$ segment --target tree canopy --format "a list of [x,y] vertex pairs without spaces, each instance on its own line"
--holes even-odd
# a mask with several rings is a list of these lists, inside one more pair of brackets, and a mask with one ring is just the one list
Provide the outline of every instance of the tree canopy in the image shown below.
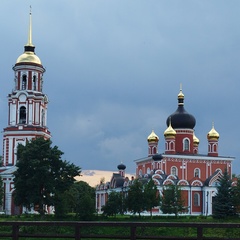
[[150,179],[144,186],[144,198],[145,210],[149,211],[151,216],[152,216],[152,209],[157,206],[159,206],[160,202],[160,198],[159,193],[157,187],[152,179]]
[[235,185],[232,189],[233,196],[233,200],[236,211],[236,213],[238,213],[239,215],[240,211],[240,176],[237,176],[239,177],[235,177],[237,178],[237,182],[236,187]]
[[4,204],[3,203],[4,195],[4,189],[2,177],[0,175],[0,205]]
[[232,186],[232,182],[230,176],[227,171],[226,169],[223,174],[223,176],[221,176],[219,180],[219,184],[217,187],[217,193],[213,201],[213,217],[216,218],[220,219],[236,215],[236,209],[234,199],[234,189]]
[[144,199],[143,184],[139,179],[135,179],[132,184],[132,185],[129,186],[128,192],[126,200],[126,203],[128,210],[134,214],[138,213],[140,217],[140,213],[145,210]]
[[164,213],[175,214],[176,217],[180,211],[181,212],[185,210],[184,206],[184,202],[182,199],[180,186],[174,185],[167,185],[163,190],[163,195],[161,198],[161,211]]
[[92,187],[87,183],[83,181],[78,181],[80,182],[75,182],[71,187],[66,193],[65,196],[66,201],[67,199],[68,208],[72,208],[68,210],[70,211],[68,212],[72,212],[76,213],[76,216],[81,220],[92,220],[96,212],[95,203],[95,188]]
[[17,150],[17,164],[16,162],[17,169],[14,175],[14,185],[15,189],[14,194],[14,200],[16,205],[22,205],[29,209],[35,208],[40,214],[44,214],[46,206],[54,206],[61,203],[60,195],[69,188],[75,181],[74,177],[80,175],[81,168],[61,159],[63,152],[59,150],[57,146],[51,147],[51,140],[42,138],[37,138],[27,142],[25,146],[20,144]]
[[102,207],[103,215],[108,216],[116,216],[117,214],[122,212],[123,198],[123,196],[121,192],[118,192],[112,191],[109,195],[106,203],[107,204]]

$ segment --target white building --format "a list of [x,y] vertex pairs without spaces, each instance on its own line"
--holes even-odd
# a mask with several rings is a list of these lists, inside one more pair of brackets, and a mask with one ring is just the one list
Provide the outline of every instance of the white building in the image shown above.
[[29,31],[27,44],[24,47],[24,53],[18,57],[14,66],[13,67],[14,75],[13,88],[12,92],[8,94],[8,119],[7,126],[3,132],[3,165],[0,169],[0,174],[2,177],[4,185],[4,193],[3,210],[6,214],[11,215],[21,213],[22,210],[15,206],[12,197],[14,190],[13,177],[13,173],[16,169],[16,152],[19,143],[25,145],[27,141],[39,137],[43,137],[48,140],[51,136],[47,126],[47,113],[48,99],[47,95],[43,93],[43,75],[45,71],[40,59],[35,53],[35,47],[32,42],[32,26],[31,11],[30,13]]

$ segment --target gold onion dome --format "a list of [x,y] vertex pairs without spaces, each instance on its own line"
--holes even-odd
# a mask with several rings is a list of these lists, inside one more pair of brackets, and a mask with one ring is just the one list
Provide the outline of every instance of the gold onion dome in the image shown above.
[[150,142],[158,142],[159,140],[159,138],[155,133],[153,129],[150,135],[149,135],[147,139],[149,143]]
[[214,125],[213,123],[212,128],[208,133],[207,136],[208,139],[212,139],[217,140],[219,139],[219,133],[215,130]]
[[37,55],[36,56],[34,52],[26,51],[24,53],[17,58],[16,64],[23,63],[33,63],[41,65],[41,61]]
[[172,128],[171,121],[171,119],[168,127],[165,131],[164,134],[165,137],[175,136],[176,135],[176,131]]
[[23,63],[32,63],[41,65],[41,61],[39,57],[36,55],[34,51],[35,47],[32,43],[32,27],[31,10],[30,13],[30,21],[29,26],[28,41],[26,45],[24,47],[24,53],[19,56],[16,61],[16,64]]
[[193,138],[193,143],[198,145],[200,141],[199,140],[195,135],[194,133]]

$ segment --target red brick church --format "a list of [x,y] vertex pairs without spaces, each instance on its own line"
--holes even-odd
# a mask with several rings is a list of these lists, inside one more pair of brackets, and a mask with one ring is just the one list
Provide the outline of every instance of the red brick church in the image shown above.
[[[187,112],[184,107],[184,95],[181,88],[178,97],[178,106],[176,111],[166,119],[167,128],[164,133],[165,145],[165,149],[164,153],[158,153],[158,146],[159,138],[153,130],[147,139],[148,145],[148,156],[140,159],[135,160],[136,166],[136,178],[153,179],[161,195],[164,186],[170,184],[180,185],[182,190],[182,194],[187,211],[187,214],[196,215],[212,215],[212,203],[217,191],[216,186],[218,183],[218,178],[226,168],[230,176],[232,173],[232,163],[235,158],[229,157],[219,156],[218,149],[219,134],[212,124],[212,129],[207,133],[208,147],[207,154],[200,154],[198,150],[199,140],[194,133],[194,129],[196,122],[195,117]],[[109,183],[108,182],[97,186],[96,193],[96,207],[100,214],[101,208],[107,202],[108,194],[112,191],[122,191],[123,187],[127,192],[127,188],[135,179],[128,179],[125,175],[125,169],[126,167],[123,163],[118,166],[119,173],[114,173]],[[154,214],[161,214],[160,208],[154,208]]]

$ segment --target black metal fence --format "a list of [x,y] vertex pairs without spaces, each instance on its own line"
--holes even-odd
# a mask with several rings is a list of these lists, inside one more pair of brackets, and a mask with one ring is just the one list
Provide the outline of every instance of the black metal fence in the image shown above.
[[[77,240],[84,239],[128,239],[132,240],[143,239],[172,239],[179,240],[183,239],[200,240],[210,239],[227,240],[240,240],[240,224],[234,223],[180,223],[176,222],[172,223],[152,222],[94,222],[90,222],[86,221],[82,222],[66,222],[50,221],[52,222],[34,221],[29,222],[23,221],[15,221],[13,222],[0,222],[0,239],[10,239],[14,240],[27,239],[36,239],[34,238],[43,239],[73,239]],[[177,227],[182,231],[175,231]],[[171,230],[172,234],[169,234],[169,227]],[[174,236],[175,233],[178,232],[178,236]],[[166,236],[166,229],[168,229],[168,233]]]

